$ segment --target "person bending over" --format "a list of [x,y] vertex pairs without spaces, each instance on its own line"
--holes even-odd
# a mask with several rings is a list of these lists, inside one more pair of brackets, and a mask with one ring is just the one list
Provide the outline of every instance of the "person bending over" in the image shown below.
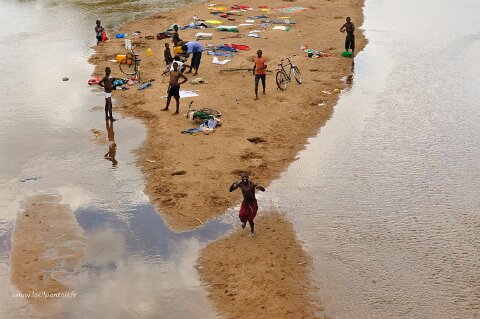
[[[195,69],[194,77],[198,74],[198,70],[200,65],[202,54],[203,48],[201,44],[197,41],[191,41],[193,42],[188,42],[182,46],[182,50],[187,53],[187,59],[190,54],[192,54],[191,65],[193,69]],[[187,72],[190,73],[191,71]]]

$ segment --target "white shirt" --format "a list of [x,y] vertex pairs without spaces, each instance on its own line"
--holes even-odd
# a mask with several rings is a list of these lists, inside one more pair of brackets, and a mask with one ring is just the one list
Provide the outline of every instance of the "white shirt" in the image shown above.
[[184,63],[185,62],[177,61],[173,61],[171,67],[170,66],[170,71],[171,71],[175,70],[173,68],[173,64],[176,63],[177,63],[178,67],[177,70],[179,70],[179,72],[182,67]]

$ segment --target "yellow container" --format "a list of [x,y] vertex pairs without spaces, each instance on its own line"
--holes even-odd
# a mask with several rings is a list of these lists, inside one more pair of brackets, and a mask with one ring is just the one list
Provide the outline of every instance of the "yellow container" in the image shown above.
[[[130,56],[128,60],[125,59],[127,59],[127,55],[117,55],[116,58],[117,63],[122,63],[122,60],[124,64],[132,64],[133,62],[133,61]],[[131,57],[131,54],[130,55]]]
[[151,57],[153,54],[152,50],[150,49],[152,48],[147,48],[146,53],[147,57]]
[[181,46],[177,46],[173,48],[173,55],[179,54],[183,53],[182,47]]

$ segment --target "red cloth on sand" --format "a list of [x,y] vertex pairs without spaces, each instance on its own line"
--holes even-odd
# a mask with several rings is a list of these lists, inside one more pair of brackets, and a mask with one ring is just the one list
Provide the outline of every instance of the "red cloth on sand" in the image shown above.
[[248,203],[244,200],[241,205],[239,216],[242,223],[243,222],[249,221],[251,223],[253,223],[253,221],[257,213],[258,209],[257,201],[251,202],[253,203]]

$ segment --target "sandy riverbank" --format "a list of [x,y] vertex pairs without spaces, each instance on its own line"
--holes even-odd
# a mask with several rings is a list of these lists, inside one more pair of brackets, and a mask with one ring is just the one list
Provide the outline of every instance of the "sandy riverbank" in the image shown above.
[[198,264],[198,268],[203,280],[208,283],[208,288],[211,298],[220,314],[227,318],[253,318],[257,319],[284,318],[323,318],[322,309],[315,304],[312,295],[315,287],[311,284],[309,272],[310,260],[296,239],[292,226],[280,213],[269,213],[258,218],[256,225],[257,233],[254,239],[248,237],[248,230],[239,229],[232,234],[209,245],[202,250]]
[[11,255],[12,282],[23,294],[31,294],[27,300],[37,304],[53,302],[59,298],[45,298],[44,294],[54,294],[71,292],[68,282],[69,277],[78,272],[86,254],[86,239],[82,229],[78,224],[74,215],[69,206],[61,203],[61,197],[57,195],[40,195],[28,198],[23,205],[23,210],[17,218],[13,235]]
[[[234,21],[228,21],[210,14],[205,2],[143,20],[131,22],[121,29],[125,32],[141,31],[141,37],[131,37],[142,60],[143,79],[156,79],[151,88],[139,92],[134,86],[129,91],[115,91],[113,95],[118,101],[124,114],[141,118],[147,126],[148,136],[139,153],[138,163],[146,177],[146,191],[152,202],[164,216],[171,227],[179,231],[190,229],[199,225],[198,219],[205,221],[222,213],[240,200],[240,193],[227,193],[230,183],[237,179],[239,171],[251,171],[254,179],[266,186],[283,171],[305,145],[307,138],[315,134],[331,115],[338,96],[333,89],[344,89],[349,85],[340,79],[352,73],[352,59],[341,58],[345,34],[338,32],[346,16],[350,16],[357,27],[361,25],[363,0],[301,0],[292,2],[267,0],[260,3],[269,7],[302,6],[308,9],[292,14],[267,14],[273,18],[287,16],[297,21],[289,32],[267,29],[260,34],[268,39],[244,38],[222,39],[236,34],[209,29],[199,30],[189,29],[180,32],[181,39],[193,41],[195,32],[213,32],[213,39],[201,42],[218,44],[231,43],[248,45],[253,50],[236,53],[231,62],[223,66],[212,64],[212,57],[204,54],[199,73],[209,84],[194,85],[187,83],[181,88],[189,90],[199,90],[199,97],[181,100],[181,116],[172,116],[170,112],[159,112],[164,106],[167,86],[161,74],[164,69],[163,55],[164,43],[171,40],[146,40],[144,36],[156,34],[175,22],[185,26],[196,15],[204,19],[218,19],[228,26],[244,23],[248,16],[264,14],[260,11],[248,11]],[[223,126],[210,134],[193,136],[181,134],[183,130],[197,126],[183,116],[191,99],[195,106],[215,108],[222,112]],[[254,77],[248,72],[219,72],[226,68],[249,67],[257,49],[262,49],[269,62],[269,69],[274,72],[267,75],[267,95],[254,102]],[[101,74],[106,65],[112,67],[114,77],[123,77],[117,64],[108,61],[125,52],[123,39],[114,39],[97,47],[97,54],[90,60],[97,65],[96,72]],[[303,84],[292,82],[284,92],[277,90],[274,77],[276,66],[280,59],[294,54],[300,55],[292,59],[302,72]],[[333,55],[325,58],[310,59],[299,49],[306,41],[311,48]],[[357,53],[366,44],[361,32],[356,31]],[[241,34],[259,28],[257,19],[255,25],[239,27]],[[256,9],[259,3],[251,0],[241,2]],[[146,48],[151,48],[155,56],[146,57]],[[234,1],[223,1],[226,7],[233,5]],[[183,170],[183,175],[171,174]],[[326,106],[318,106],[323,100]]]

